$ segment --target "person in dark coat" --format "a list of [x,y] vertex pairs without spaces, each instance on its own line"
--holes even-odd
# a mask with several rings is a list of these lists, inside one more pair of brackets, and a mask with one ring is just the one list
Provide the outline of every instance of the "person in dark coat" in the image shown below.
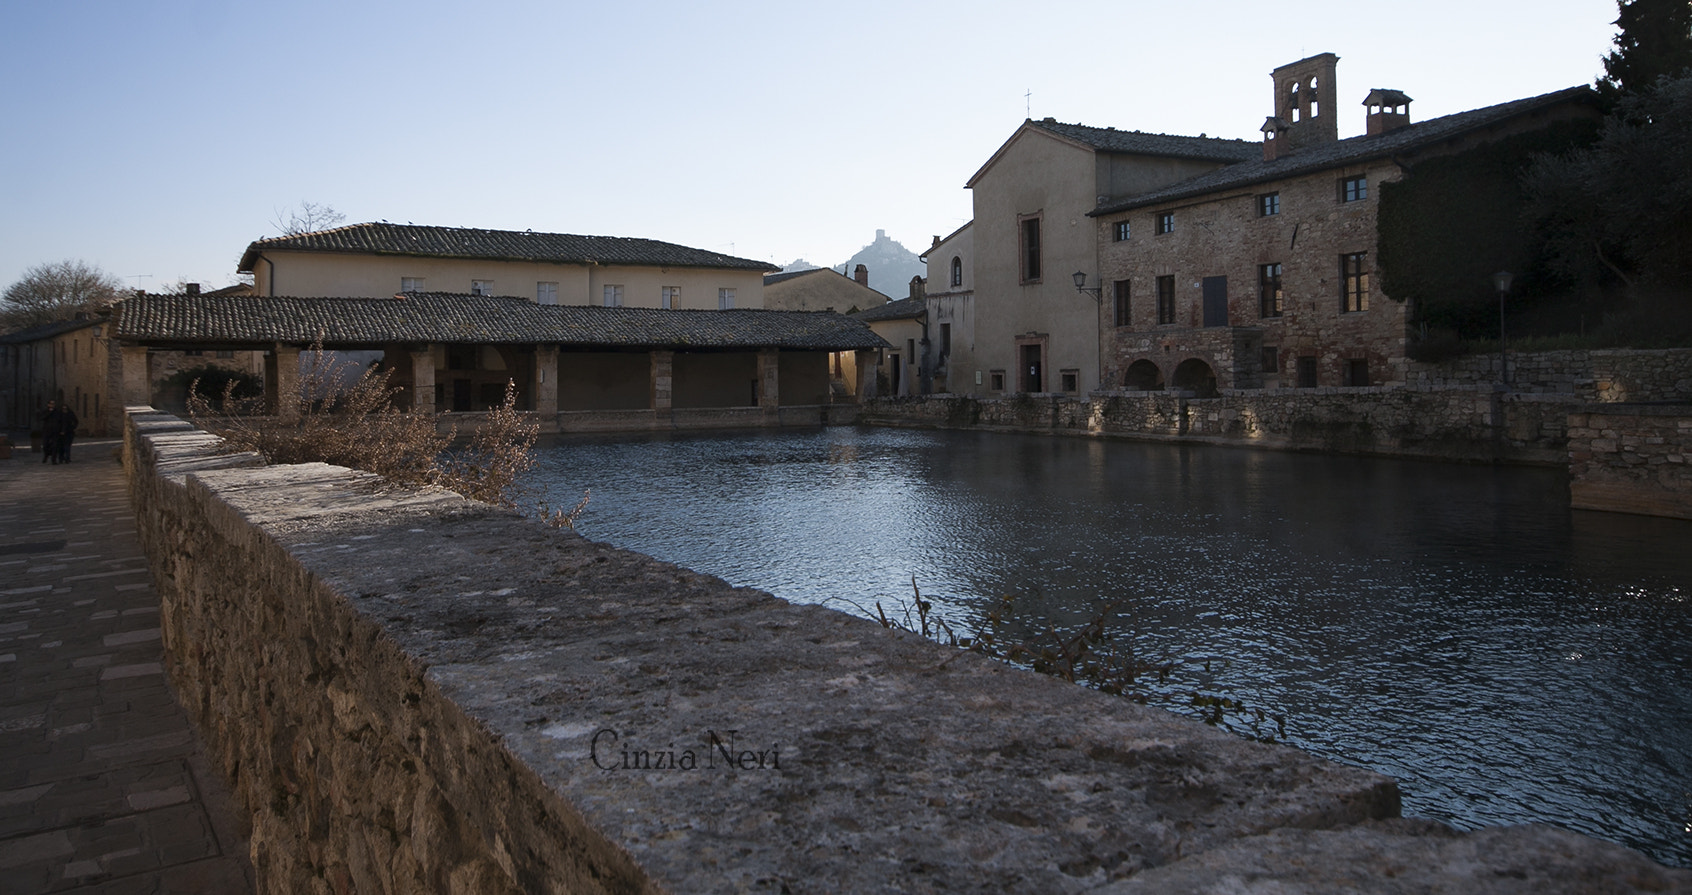
[[57,463],[58,450],[57,437],[59,426],[57,401],[50,399],[41,415],[42,423],[42,462],[47,463],[50,459]]
[[70,448],[79,425],[79,420],[71,406],[67,404],[60,408],[60,427],[58,441],[58,455],[57,462],[70,463]]

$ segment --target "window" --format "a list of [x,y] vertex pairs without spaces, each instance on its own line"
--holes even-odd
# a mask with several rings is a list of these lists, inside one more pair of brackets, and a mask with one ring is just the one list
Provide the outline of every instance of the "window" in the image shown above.
[[1273,346],[1262,347],[1260,354],[1260,370],[1267,375],[1278,375],[1279,371],[1278,354],[1278,348]]
[[1166,212],[1158,213],[1155,218],[1155,225],[1154,230],[1157,235],[1165,235],[1173,232],[1175,223],[1174,218],[1174,212]]
[[1060,375],[1061,391],[1068,393],[1074,393],[1079,391],[1079,373],[1078,369],[1066,369],[1060,371]]
[[950,287],[961,287],[963,278],[961,258],[955,256],[951,259],[950,268]]
[[735,294],[736,290],[733,288],[719,288],[718,304],[719,310],[726,310],[735,308]]
[[425,292],[425,278],[419,277],[401,277],[401,292],[408,293]]
[[1315,388],[1318,384],[1318,375],[1317,358],[1313,356],[1301,356],[1296,359],[1297,383],[1298,388]]
[[990,381],[989,385],[991,391],[1003,391],[1005,387],[1005,371],[1001,369],[991,370],[989,376]]
[[1368,310],[1369,294],[1369,275],[1366,268],[1366,252],[1346,254],[1341,256],[1342,304],[1342,312],[1359,312]]
[[1267,216],[1278,215],[1280,210],[1279,192],[1259,195],[1257,206],[1259,216]]
[[536,301],[538,305],[558,305],[557,287],[559,285],[555,282],[537,282]]
[[1156,280],[1157,296],[1157,320],[1160,325],[1175,323],[1175,276],[1158,276]]
[[1260,316],[1264,318],[1277,318],[1283,315],[1282,267],[1279,263],[1259,265]]
[[1368,366],[1368,359],[1347,359],[1344,369],[1344,386],[1360,387],[1369,385]]
[[[183,351],[183,355],[189,357],[196,357],[203,356],[204,351],[200,349],[188,349]],[[63,345],[60,345],[61,355],[63,354]]]
[[951,346],[951,323],[942,323],[940,326],[941,344],[940,355],[942,361],[949,357]]
[[602,305],[605,307],[620,307],[623,305],[624,293],[623,285],[608,284],[603,286],[602,297]]
[[1345,178],[1340,181],[1340,198],[1342,202],[1350,203],[1363,200],[1368,198],[1367,179],[1365,174],[1352,177]]
[[661,292],[661,309],[674,309],[680,304],[680,288],[677,286],[663,286]]
[[493,296],[493,280],[472,279],[471,294],[481,296]]
[[215,356],[220,359],[234,359],[234,350],[215,350]]
[[1131,230],[1130,222],[1125,220],[1116,222],[1113,227],[1114,241],[1120,242],[1130,240]]
[[1113,283],[1114,320],[1117,327],[1131,326],[1130,303],[1130,280],[1118,280]]
[[1022,275],[1022,282],[1034,282],[1041,279],[1040,217],[1036,216],[1020,220]]

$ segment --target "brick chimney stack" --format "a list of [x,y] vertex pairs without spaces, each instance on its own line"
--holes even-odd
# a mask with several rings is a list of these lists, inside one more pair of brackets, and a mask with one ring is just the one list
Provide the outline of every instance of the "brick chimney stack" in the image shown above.
[[867,266],[863,264],[859,264],[855,266],[853,277],[854,281],[861,285],[868,286],[869,279]]
[[199,283],[186,283],[184,288],[187,296],[199,296],[201,291]]
[[1408,107],[1412,99],[1400,91],[1382,88],[1374,88],[1367,96],[1363,103],[1366,107],[1366,135],[1375,135],[1385,133],[1411,124]]

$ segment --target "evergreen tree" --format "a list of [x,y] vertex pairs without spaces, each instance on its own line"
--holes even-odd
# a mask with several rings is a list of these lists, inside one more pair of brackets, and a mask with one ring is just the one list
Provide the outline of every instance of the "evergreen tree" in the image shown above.
[[1618,18],[1614,23],[1621,29],[1613,41],[1616,49],[1604,58],[1605,77],[1599,86],[1630,95],[1652,89],[1660,78],[1672,78],[1692,70],[1692,0],[1618,0]]

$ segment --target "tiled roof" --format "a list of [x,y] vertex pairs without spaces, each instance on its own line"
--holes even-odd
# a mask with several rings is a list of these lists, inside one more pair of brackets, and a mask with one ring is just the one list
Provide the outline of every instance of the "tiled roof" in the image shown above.
[[614,264],[774,271],[780,268],[768,263],[648,239],[392,224],[383,222],[359,224],[297,235],[258,240],[249,245],[238,266],[240,272],[251,272],[260,254],[277,251],[302,251],[446,258],[609,265]]
[[1051,118],[1040,121],[1029,120],[1030,125],[1086,144],[1099,151],[1220,161],[1239,161],[1261,156],[1261,144],[1244,140],[1183,136],[1120,130],[1057,122]]
[[326,345],[379,345],[392,342],[500,343],[667,348],[776,348],[800,350],[840,350],[881,348],[887,344],[862,323],[840,314],[749,309],[720,311],[537,305],[525,298],[433,293],[413,293],[389,298],[299,298],[295,297],[140,295],[120,303],[113,335],[124,340],[160,343],[308,343],[321,337]]
[[58,321],[39,325],[0,336],[0,343],[14,344],[31,342],[54,337],[72,331],[105,323],[107,318],[103,315],[96,317],[78,320]]
[[1103,215],[1309,173],[1378,158],[1407,153],[1533,111],[1562,104],[1588,101],[1596,95],[1587,87],[1581,86],[1407,125],[1382,134],[1361,136],[1309,146],[1271,161],[1261,159],[1261,144],[1247,144],[1257,146],[1257,158],[1236,163],[1163,188],[1097,207],[1090,215]]
[[894,320],[919,318],[927,312],[925,298],[913,297],[894,301],[850,315],[853,318],[867,323]]
[[798,271],[788,271],[765,275],[763,281],[765,286],[783,282],[802,276],[825,270],[833,271],[828,268],[814,268]]

